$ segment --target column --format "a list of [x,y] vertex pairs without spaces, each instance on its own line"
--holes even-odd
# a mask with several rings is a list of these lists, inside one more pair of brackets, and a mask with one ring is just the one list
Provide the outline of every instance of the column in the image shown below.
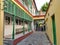
[[23,34],[25,34],[24,25],[24,19],[23,22]]
[[4,9],[3,4],[3,0],[0,0],[0,45],[3,45],[3,26],[4,28],[3,23],[4,25],[3,21],[4,23],[4,12],[3,7]]
[[28,30],[30,33],[30,26],[31,26],[30,22],[28,22]]
[[35,31],[34,26],[34,21],[31,22],[31,27],[33,31]]
[[[15,37],[15,16],[14,14],[13,16],[13,28],[12,35],[12,39],[16,38]],[[15,15],[15,4],[14,6],[14,13]]]

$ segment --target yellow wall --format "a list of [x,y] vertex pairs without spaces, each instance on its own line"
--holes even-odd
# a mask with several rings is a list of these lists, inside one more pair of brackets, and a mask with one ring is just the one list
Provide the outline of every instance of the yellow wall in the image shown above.
[[46,32],[48,35],[52,43],[53,43],[53,35],[52,22],[51,17],[54,13],[55,14],[55,18],[56,28],[56,34],[57,38],[56,36],[57,40],[57,45],[60,45],[60,19],[59,21],[60,17],[60,0],[52,0],[52,3],[51,1],[50,6],[45,18],[45,20],[48,18],[47,22],[46,20],[47,25],[47,29]]
[[56,9],[55,7],[56,13],[56,28],[57,32],[56,30],[57,36],[57,45],[60,45],[60,0],[56,0]]
[[1,3],[0,8],[0,45],[3,45],[3,14],[4,16],[3,11],[3,6],[1,5],[3,5],[2,1],[4,0],[0,0],[0,5]]

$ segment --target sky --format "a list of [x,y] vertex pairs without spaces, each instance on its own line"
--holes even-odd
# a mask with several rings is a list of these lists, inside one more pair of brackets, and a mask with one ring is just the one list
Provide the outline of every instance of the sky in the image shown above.
[[40,10],[43,5],[47,2],[49,3],[50,0],[35,0],[36,4],[38,10]]

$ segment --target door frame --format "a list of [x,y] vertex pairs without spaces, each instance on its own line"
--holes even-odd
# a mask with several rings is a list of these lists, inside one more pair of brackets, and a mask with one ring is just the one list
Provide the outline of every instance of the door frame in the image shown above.
[[55,15],[54,13],[51,17],[52,21],[52,25],[53,31],[53,37],[54,45],[57,45],[56,33],[56,28],[55,19]]

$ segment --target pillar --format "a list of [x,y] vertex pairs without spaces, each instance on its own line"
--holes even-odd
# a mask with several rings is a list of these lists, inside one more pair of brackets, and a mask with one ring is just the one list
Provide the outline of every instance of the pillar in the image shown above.
[[30,26],[31,26],[30,22],[28,22],[28,30],[30,33]]
[[24,19],[23,22],[23,34],[25,34],[24,25]]
[[34,26],[34,21],[31,22],[31,27],[33,31],[35,31]]
[[15,16],[13,16],[13,27],[12,38],[13,40],[15,37]]
[[[12,39],[16,38],[15,37],[15,30],[16,32],[15,27],[15,21],[16,23],[15,19],[15,15],[14,15],[13,16],[13,28],[12,35]],[[14,7],[14,14],[15,14],[15,9],[16,11],[15,6],[15,4]]]
[[4,11],[3,7],[4,9],[3,4],[3,0],[0,0],[0,45],[3,45],[3,29],[4,25],[3,27],[4,17]]

